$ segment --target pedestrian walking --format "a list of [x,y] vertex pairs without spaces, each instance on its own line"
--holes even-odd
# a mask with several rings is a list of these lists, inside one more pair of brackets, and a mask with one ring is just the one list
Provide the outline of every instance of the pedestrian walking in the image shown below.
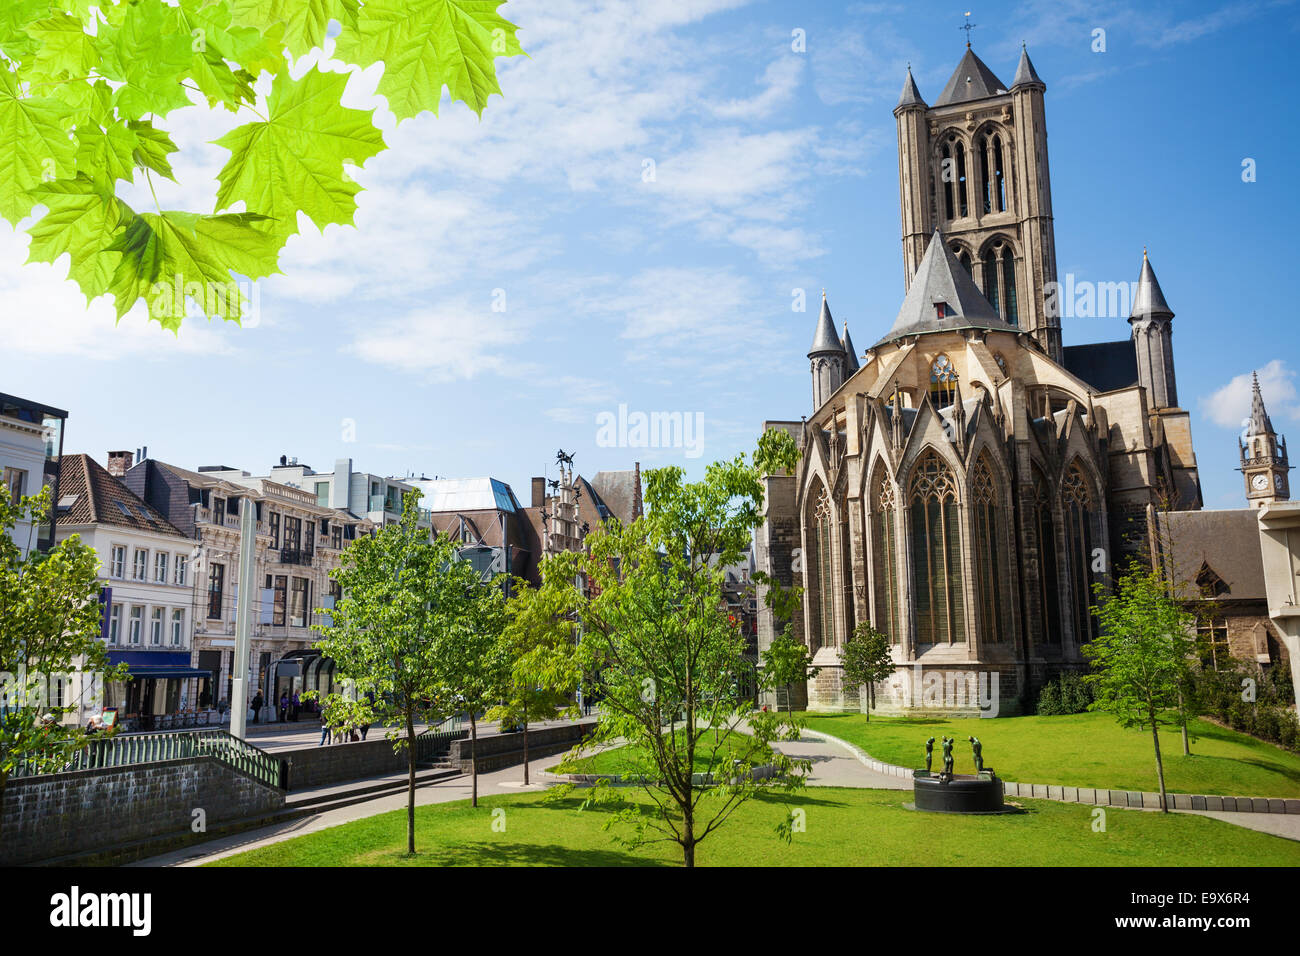
[[260,719],[260,713],[264,703],[264,699],[260,691],[255,696],[252,701],[253,717],[253,723],[258,723]]
[[292,693],[291,704],[291,720],[296,722],[298,721],[301,705],[298,691],[296,690]]
[[286,722],[287,720],[289,705],[289,699],[287,691],[281,693],[279,701],[279,722]]
[[330,729],[323,707],[320,712],[321,736],[319,746],[324,746],[330,735]]

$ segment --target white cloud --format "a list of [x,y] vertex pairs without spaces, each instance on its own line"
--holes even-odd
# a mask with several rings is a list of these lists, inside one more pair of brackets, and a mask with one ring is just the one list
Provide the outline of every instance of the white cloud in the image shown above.
[[805,63],[803,56],[788,51],[769,64],[762,78],[763,89],[755,96],[745,99],[732,99],[714,106],[713,113],[721,118],[731,120],[753,120],[766,118],[778,108],[787,104],[792,98],[802,79]]
[[421,373],[431,382],[444,382],[471,379],[485,372],[500,372],[509,365],[502,350],[519,336],[518,330],[501,315],[492,315],[486,304],[476,305],[462,301],[458,307],[446,303],[434,309],[417,310],[388,320],[368,319],[356,332],[352,342],[343,351],[365,361],[406,372]]
[[[1262,397],[1271,419],[1285,418],[1300,421],[1300,393],[1297,389],[1296,372],[1280,359],[1274,359],[1257,370]],[[1245,421],[1249,419],[1253,393],[1251,373],[1243,373],[1199,401],[1203,412],[1214,423],[1226,428],[1243,429]]]

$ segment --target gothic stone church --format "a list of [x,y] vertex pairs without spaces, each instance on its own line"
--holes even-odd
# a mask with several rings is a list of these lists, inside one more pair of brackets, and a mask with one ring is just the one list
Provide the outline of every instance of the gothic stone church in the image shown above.
[[[1084,667],[1080,646],[1094,635],[1091,587],[1132,556],[1149,552],[1153,516],[1162,509],[1200,510],[1201,496],[1188,412],[1179,406],[1172,348],[1173,314],[1144,251],[1125,339],[1064,348],[1054,290],[1057,278],[1043,83],[1025,51],[1008,87],[968,48],[934,105],[926,104],[909,70],[897,109],[905,298],[890,329],[859,357],[845,325],[841,336],[824,295],[811,346],[812,406],[804,420],[766,423],[790,431],[803,451],[796,474],[767,476],[767,519],[755,536],[755,565],[782,583],[805,587],[804,608],[791,630],[811,648],[818,673],[792,703],[814,709],[858,709],[857,690],[843,686],[837,652],[858,622],[869,620],[891,637],[899,669],[877,689],[877,706],[887,713],[916,706],[916,668],[952,683],[969,673],[997,674],[999,713],[1017,713],[1023,695],[1060,671]],[[779,627],[768,611],[759,620],[760,649],[770,642]]]

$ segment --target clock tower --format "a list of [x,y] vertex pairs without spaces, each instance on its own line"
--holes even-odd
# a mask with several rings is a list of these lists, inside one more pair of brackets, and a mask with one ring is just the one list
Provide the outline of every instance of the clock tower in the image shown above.
[[1270,503],[1289,500],[1288,461],[1285,439],[1275,433],[1263,402],[1257,375],[1252,375],[1252,402],[1250,418],[1245,422],[1245,432],[1240,442],[1241,470],[1245,478],[1247,499],[1250,507],[1257,508]]

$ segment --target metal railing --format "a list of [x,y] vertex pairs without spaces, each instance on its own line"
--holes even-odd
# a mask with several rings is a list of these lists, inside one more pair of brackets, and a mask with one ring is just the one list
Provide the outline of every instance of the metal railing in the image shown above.
[[266,785],[282,789],[287,789],[287,768],[285,762],[223,730],[208,730],[120,735],[89,740],[84,746],[68,752],[66,762],[59,766],[34,769],[29,761],[15,768],[14,777],[33,776],[43,773],[72,772],[138,765],[206,756],[214,758]]
[[416,735],[416,757],[418,762],[428,762],[449,752],[451,742],[465,735],[465,719],[460,715],[455,715]]

